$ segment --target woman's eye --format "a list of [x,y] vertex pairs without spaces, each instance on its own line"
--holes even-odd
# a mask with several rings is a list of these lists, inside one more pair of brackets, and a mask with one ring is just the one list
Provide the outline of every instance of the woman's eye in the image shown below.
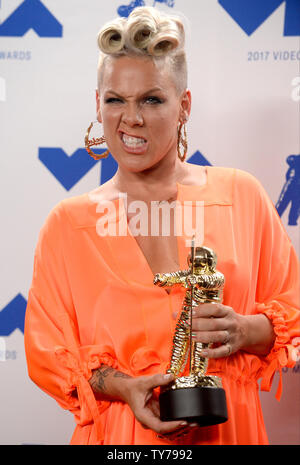
[[151,104],[160,104],[164,102],[159,98],[154,96],[150,96],[145,98],[145,102]]
[[112,98],[107,98],[105,101],[105,103],[120,103],[121,101],[120,99],[115,97],[110,97]]

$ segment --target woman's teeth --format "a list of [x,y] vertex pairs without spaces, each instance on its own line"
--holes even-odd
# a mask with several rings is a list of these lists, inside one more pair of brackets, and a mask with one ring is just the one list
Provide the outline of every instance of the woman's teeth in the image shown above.
[[129,136],[123,133],[122,139],[126,146],[133,148],[139,147],[143,145],[145,142],[145,140],[140,138]]

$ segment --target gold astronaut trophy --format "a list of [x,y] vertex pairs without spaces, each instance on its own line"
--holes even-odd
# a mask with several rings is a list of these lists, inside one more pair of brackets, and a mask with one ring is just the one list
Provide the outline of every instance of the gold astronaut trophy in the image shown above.
[[192,309],[202,303],[217,303],[222,301],[222,296],[225,278],[223,274],[216,270],[217,257],[213,250],[207,247],[195,247],[193,238],[190,253],[188,257],[189,270],[180,270],[176,272],[160,274],[156,274],[154,278],[154,284],[162,287],[180,285],[186,289],[185,295],[180,316],[176,325],[171,353],[170,363],[167,373],[174,373],[175,379],[167,387],[162,390],[159,398],[160,408],[160,416],[162,421],[185,420],[195,422],[201,426],[205,426],[222,423],[228,420],[225,392],[222,386],[221,377],[206,375],[208,360],[201,355],[201,351],[210,345],[192,340],[192,330],[193,326]]

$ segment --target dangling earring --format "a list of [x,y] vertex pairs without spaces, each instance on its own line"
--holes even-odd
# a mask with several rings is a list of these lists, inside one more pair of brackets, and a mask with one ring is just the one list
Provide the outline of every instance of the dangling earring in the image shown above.
[[[184,122],[180,122],[178,129],[177,149],[178,156],[182,163],[185,159],[187,154],[188,148],[187,134],[186,130],[186,126]],[[182,127],[184,132],[182,136]]]
[[95,139],[96,138],[89,139],[89,135],[94,123],[99,121],[93,121],[88,128],[84,139],[85,143],[85,147],[90,156],[92,156],[95,160],[99,160],[108,156],[110,150],[106,150],[103,154],[99,155],[100,154],[96,154],[89,148],[96,145],[100,145],[106,142],[105,137],[105,136],[100,137]]

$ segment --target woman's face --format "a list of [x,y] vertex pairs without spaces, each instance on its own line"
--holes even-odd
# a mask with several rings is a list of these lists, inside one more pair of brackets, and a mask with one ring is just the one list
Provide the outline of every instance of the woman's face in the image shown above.
[[185,91],[179,96],[167,66],[156,66],[150,58],[120,57],[118,58],[110,58],[106,61],[102,76],[100,93],[97,92],[97,113],[98,119],[103,125],[104,132],[109,149],[121,168],[134,172],[140,172],[155,166],[166,157],[174,160],[177,155],[177,130],[179,120],[187,120],[190,110],[190,104],[191,100],[189,91]]

